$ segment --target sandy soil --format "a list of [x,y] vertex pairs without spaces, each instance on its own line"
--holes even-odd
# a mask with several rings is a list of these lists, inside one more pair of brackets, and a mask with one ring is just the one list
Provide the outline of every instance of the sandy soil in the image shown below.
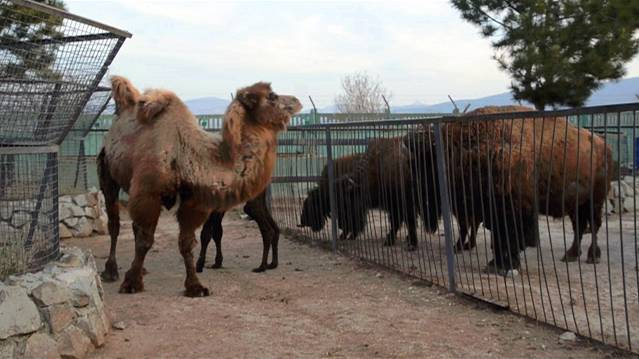
[[[602,255],[600,263],[595,265],[586,263],[586,255],[592,239],[591,233],[583,236],[581,262],[565,263],[561,259],[574,238],[569,218],[553,219],[541,216],[539,221],[540,245],[536,248],[528,248],[522,255],[522,267],[517,276],[508,278],[483,272],[486,265],[493,257],[490,245],[490,231],[481,228],[478,232],[477,247],[471,251],[455,254],[455,277],[457,288],[466,293],[507,307],[514,312],[626,349],[639,351],[639,254],[637,250],[636,227],[639,222],[638,211],[622,214],[606,216],[598,235]],[[372,209],[368,214],[366,231],[355,241],[338,241],[337,246],[342,253],[393,269],[447,287],[448,275],[443,224],[439,223],[439,233],[430,234],[418,227],[419,246],[417,251],[409,252],[405,250],[407,232],[405,226],[399,233],[396,247],[384,247],[383,242],[390,227],[386,213]],[[313,233],[308,228],[301,230],[296,227],[302,204],[303,192],[297,193],[276,192],[273,210],[276,220],[293,235],[310,239],[319,243],[330,243],[331,220],[321,232]],[[455,242],[459,236],[456,223],[453,218],[453,238]]]
[[[163,216],[157,231],[155,244],[145,263],[149,273],[145,278],[146,291],[135,295],[117,293],[119,283],[105,283],[106,301],[113,319],[124,323],[125,330],[114,330],[105,346],[93,354],[91,358],[438,358],[600,358],[629,357],[628,353],[622,353],[584,339],[562,344],[558,340],[561,331],[514,314],[463,298],[449,295],[440,287],[430,287],[423,282],[361,263],[284,237],[280,242],[280,268],[257,275],[250,271],[260,260],[261,240],[255,223],[239,219],[237,213],[230,213],[225,220],[225,267],[218,270],[206,269],[200,278],[212,291],[212,297],[192,299],[181,296],[185,270],[176,244],[177,226],[171,215]],[[108,236],[68,240],[62,244],[92,249],[101,268],[108,252]],[[118,253],[122,275],[132,259],[133,249],[131,223],[124,220]]]

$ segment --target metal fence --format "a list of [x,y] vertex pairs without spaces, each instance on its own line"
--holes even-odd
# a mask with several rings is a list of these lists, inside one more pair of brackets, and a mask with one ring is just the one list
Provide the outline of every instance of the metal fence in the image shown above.
[[[552,112],[478,114],[463,117],[318,125],[291,128],[281,137],[276,171],[270,191],[271,207],[275,219],[288,234],[334,248],[338,252],[393,269],[450,289],[504,306],[515,312],[633,352],[639,348],[639,259],[637,251],[637,231],[635,159],[639,103]],[[584,250],[577,245],[582,237]]]
[[0,0],[0,276],[37,269],[59,255],[58,200],[58,146],[71,130],[125,39],[130,34],[43,4],[21,0]]

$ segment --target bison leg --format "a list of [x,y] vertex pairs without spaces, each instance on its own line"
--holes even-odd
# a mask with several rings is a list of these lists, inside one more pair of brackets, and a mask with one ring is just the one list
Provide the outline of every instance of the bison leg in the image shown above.
[[401,225],[401,223],[399,217],[396,213],[392,213],[395,211],[390,211],[389,214],[391,224],[391,228],[385,239],[384,246],[394,246],[396,241],[397,233],[398,232]]
[[599,263],[601,255],[601,250],[598,245],[597,241],[597,237],[598,231],[602,225],[603,203],[600,205],[595,207],[594,216],[594,223],[590,223],[591,235],[591,244],[588,251],[587,263]]
[[410,202],[407,215],[406,222],[408,229],[408,238],[407,251],[414,251],[417,249],[418,243],[416,228],[416,218],[413,205]]
[[455,243],[454,251],[457,253],[462,252],[465,248],[465,244],[464,242],[466,238],[468,230],[467,228],[467,224],[460,221],[459,222],[459,228],[460,236],[456,244]]
[[561,260],[565,262],[573,262],[578,260],[581,254],[581,241],[583,233],[587,225],[588,221],[589,211],[587,210],[582,210],[584,206],[578,207],[578,218],[576,213],[571,214],[570,217],[573,229],[574,234],[573,241],[570,247],[566,252],[564,256]]
[[145,257],[152,246],[154,241],[154,234],[161,209],[161,202],[158,196],[154,196],[144,193],[140,193],[132,188],[129,204],[130,217],[133,221],[135,230],[135,255],[131,267],[125,274],[125,278],[120,287],[120,293],[136,293],[144,290],[143,280],[144,264]]
[[[253,272],[263,272],[268,269],[276,268],[278,264],[277,253],[277,244],[279,237],[279,229],[272,218],[266,205],[265,191],[257,197],[250,201],[245,205],[244,210],[248,215],[254,218],[258,225],[262,236],[263,246],[262,260],[260,266],[254,269]],[[268,261],[268,256],[271,246],[273,249],[273,261],[269,266]]]
[[470,250],[476,247],[476,238],[479,225],[481,222],[477,220],[474,220],[474,222],[470,229],[469,238],[467,239],[469,239],[464,245],[464,250]]
[[195,230],[205,222],[209,216],[208,212],[201,209],[195,208],[191,204],[183,202],[178,210],[177,215],[179,226],[179,248],[180,252],[183,257],[186,272],[185,287],[185,296],[192,297],[208,296],[210,294],[209,289],[203,286],[200,282],[197,276],[194,263],[194,257],[192,251],[196,243]]
[[211,268],[216,269],[222,267],[223,258],[221,244],[223,233],[222,221],[225,214],[225,212],[213,212],[209,217],[207,221],[203,226],[200,236],[200,252],[198,260],[196,264],[196,272],[202,272],[206,259],[206,253],[211,239],[215,240],[216,252],[215,261]]

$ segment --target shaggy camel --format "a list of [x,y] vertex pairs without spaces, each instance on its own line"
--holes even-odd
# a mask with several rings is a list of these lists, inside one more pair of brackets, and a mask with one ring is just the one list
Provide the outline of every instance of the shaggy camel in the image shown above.
[[142,94],[126,79],[118,76],[112,78],[113,97],[116,103],[117,119],[105,138],[104,153],[100,170],[101,186],[105,194],[112,245],[112,249],[106,268],[115,267],[115,243],[119,226],[115,199],[120,188],[129,193],[129,209],[135,236],[135,257],[120,288],[121,293],[135,293],[143,290],[143,261],[153,242],[154,233],[162,206],[169,208],[180,199],[177,215],[179,226],[179,247],[186,268],[185,295],[191,297],[209,295],[209,290],[201,284],[196,274],[192,250],[196,243],[195,230],[204,223],[212,212],[223,212],[262,193],[270,181],[276,158],[277,133],[286,128],[292,115],[302,110],[300,102],[293,96],[278,96],[267,83],[260,83],[238,90],[234,100],[227,109],[221,134],[210,134],[200,128],[195,117],[174,93],[164,90],[149,90]]
[[[245,213],[254,219],[257,223],[261,233],[263,242],[263,249],[262,260],[259,267],[253,269],[253,272],[262,272],[269,269],[275,269],[278,265],[278,245],[280,230],[269,212],[266,202],[266,190],[255,198],[247,202],[243,209]],[[196,272],[202,272],[206,259],[206,251],[212,238],[216,246],[216,251],[215,262],[209,267],[214,269],[221,268],[223,260],[221,245],[221,241],[223,234],[222,222],[225,212],[213,212],[203,227],[200,236],[200,254],[196,266]],[[268,259],[269,248],[272,248],[272,259],[271,264],[267,263]]]

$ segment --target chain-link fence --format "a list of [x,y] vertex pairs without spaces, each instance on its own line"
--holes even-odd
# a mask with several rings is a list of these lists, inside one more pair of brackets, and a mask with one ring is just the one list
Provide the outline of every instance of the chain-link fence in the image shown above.
[[[637,134],[639,103],[544,113],[489,113],[512,110],[500,108],[483,109],[472,116],[432,119],[324,125],[290,128],[280,141],[277,169],[270,190],[272,214],[287,233],[334,248],[340,253],[398,270],[426,281],[507,307],[514,312],[623,348],[635,350],[639,347],[639,257],[637,251],[637,183],[634,157]],[[630,151],[621,147],[628,143],[632,144]]]
[[130,34],[43,4],[22,0],[0,0],[0,276],[39,268],[59,253],[58,212],[58,147],[79,117],[123,42]]

